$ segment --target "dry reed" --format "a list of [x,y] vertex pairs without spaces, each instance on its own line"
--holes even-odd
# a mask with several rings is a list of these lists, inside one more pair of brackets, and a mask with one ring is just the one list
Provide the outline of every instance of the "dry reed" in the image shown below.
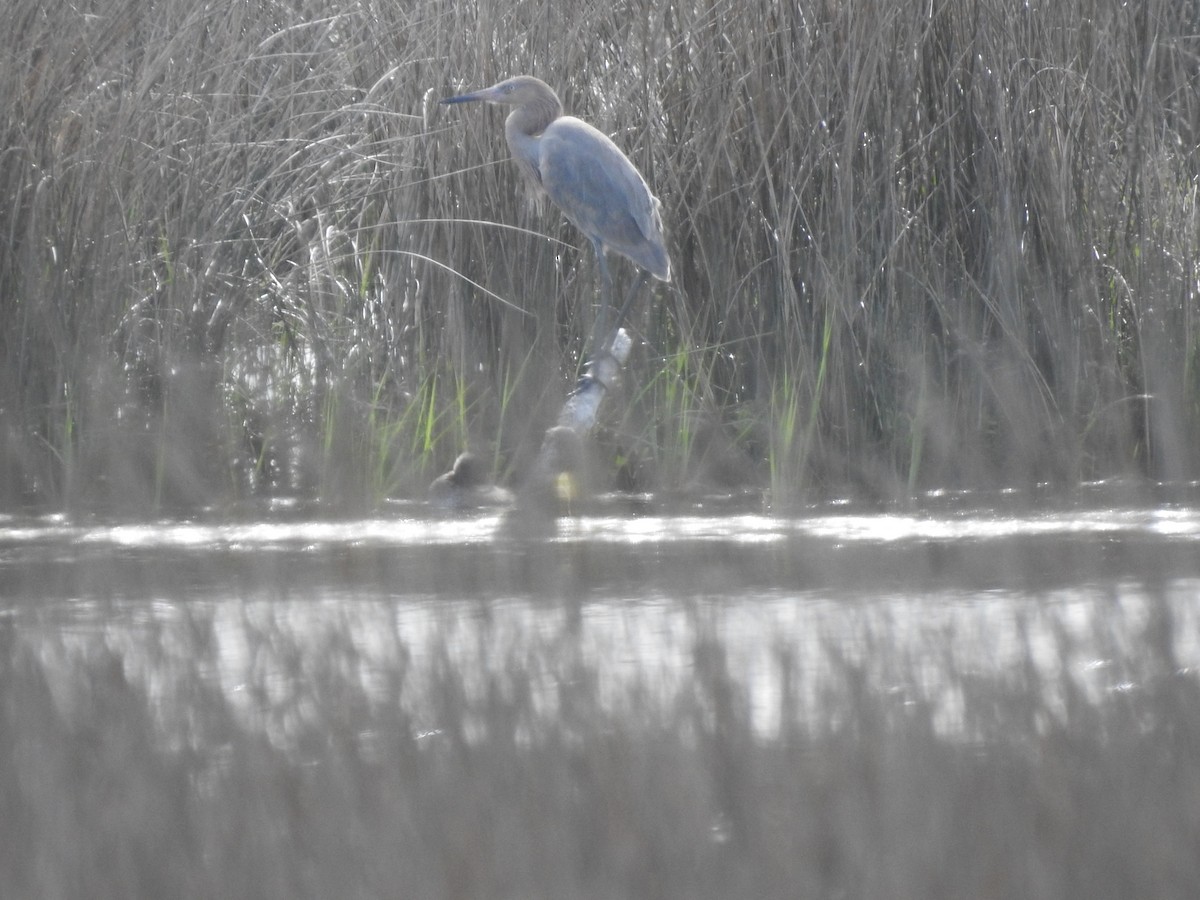
[[101,0],[65,6],[17,0],[0,43],[0,223],[6,238],[0,250],[0,489],[3,501],[144,509],[218,503],[281,490],[351,504],[414,491],[467,442],[494,447],[501,468],[517,466],[573,378],[595,288],[588,253],[559,215],[526,209],[502,144],[498,115],[446,116],[432,102],[452,88],[529,70],[558,86],[568,108],[616,135],[663,199],[678,280],[634,316],[646,343],[602,439],[636,484],[662,487],[686,482],[714,440],[744,479],[789,495],[819,490],[897,497],[931,486],[1030,485],[1134,474],[1173,482],[1197,477],[1200,441],[1197,362],[1196,37],[1194,6],[1167,2],[1022,4],[996,2],[591,4],[570,12],[553,3],[257,3],[217,9],[173,0]]

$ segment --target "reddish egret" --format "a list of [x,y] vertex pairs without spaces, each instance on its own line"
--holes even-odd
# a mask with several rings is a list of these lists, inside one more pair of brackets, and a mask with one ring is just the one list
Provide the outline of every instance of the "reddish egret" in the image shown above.
[[512,156],[530,183],[549,197],[594,246],[601,280],[601,308],[592,337],[593,355],[609,349],[608,317],[612,284],[605,251],[613,250],[642,267],[610,333],[619,328],[634,298],[651,274],[661,281],[670,281],[670,261],[664,242],[659,203],[636,168],[609,137],[580,119],[563,115],[563,106],[555,93],[544,81],[522,74],[490,87],[440,101],[445,104],[481,101],[516,107],[506,118],[505,133]]

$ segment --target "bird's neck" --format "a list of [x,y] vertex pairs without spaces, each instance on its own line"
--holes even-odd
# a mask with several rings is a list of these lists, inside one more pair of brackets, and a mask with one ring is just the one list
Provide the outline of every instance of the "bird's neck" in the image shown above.
[[507,117],[505,126],[506,134],[511,141],[515,135],[533,137],[541,134],[549,124],[562,115],[562,105],[554,93],[528,101],[515,108]]
[[549,124],[562,115],[562,107],[556,96],[552,94],[548,97],[525,103],[513,110],[506,119],[505,128],[506,139],[513,157],[532,186],[536,189],[541,187],[539,144],[540,136]]

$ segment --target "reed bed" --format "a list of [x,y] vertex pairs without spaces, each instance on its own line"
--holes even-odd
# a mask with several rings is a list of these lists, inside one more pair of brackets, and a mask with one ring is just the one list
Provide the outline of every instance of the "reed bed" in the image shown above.
[[1197,294],[1197,40],[1194,4],[1093,2],[815,2],[589,3],[569,9],[546,0],[197,4],[173,0],[96,0],[66,5],[14,0],[0,46],[0,398],[0,501],[135,510],[220,504],[282,491],[350,505],[416,492],[466,444],[490,452],[500,476],[515,477],[574,377],[596,297],[591,252],[557,213],[527,207],[493,111],[445,112],[434,101],[455,89],[529,71],[557,86],[568,109],[614,134],[662,198],[677,278],[637,310],[631,325],[644,341],[598,439],[612,470],[633,487],[677,487],[698,479],[770,487],[782,498],[829,492],[900,498],[930,486],[1020,486],[1132,475],[1173,482],[1196,478],[1200,456]]

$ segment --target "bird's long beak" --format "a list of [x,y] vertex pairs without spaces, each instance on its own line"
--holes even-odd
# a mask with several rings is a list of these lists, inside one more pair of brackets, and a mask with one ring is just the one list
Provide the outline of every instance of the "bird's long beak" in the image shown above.
[[468,93],[445,98],[439,102],[444,105],[480,101],[491,101],[493,98],[491,93],[492,89],[488,88]]

